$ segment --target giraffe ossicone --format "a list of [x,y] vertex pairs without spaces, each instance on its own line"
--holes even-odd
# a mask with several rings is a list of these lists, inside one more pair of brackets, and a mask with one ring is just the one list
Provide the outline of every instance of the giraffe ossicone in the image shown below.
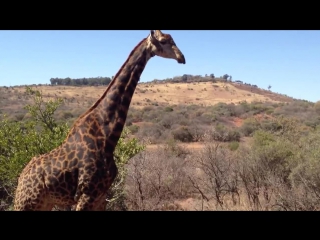
[[14,211],[50,211],[55,205],[65,209],[75,204],[75,211],[81,211],[104,210],[107,203],[106,198],[107,192],[117,175],[118,170],[114,160],[114,151],[123,130],[131,100],[141,75],[149,59],[154,56],[173,59],[182,65],[186,63],[184,56],[175,43],[171,35],[163,33],[159,30],[151,30],[149,36],[141,41],[131,52],[100,98],[83,114],[75,121],[63,143],[56,148],[45,154],[33,157],[20,174],[14,200]]

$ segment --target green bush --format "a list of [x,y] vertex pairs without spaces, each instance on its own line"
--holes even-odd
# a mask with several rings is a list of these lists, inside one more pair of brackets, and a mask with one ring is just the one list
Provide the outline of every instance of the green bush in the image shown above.
[[44,102],[41,93],[30,88],[26,88],[26,94],[33,97],[33,105],[26,105],[25,110],[26,108],[31,116],[30,119],[23,122],[15,122],[11,121],[5,116],[0,122],[0,187],[1,185],[0,194],[1,199],[11,204],[18,176],[26,164],[34,156],[48,152],[62,143],[68,132],[68,127],[66,123],[57,123],[53,118],[53,114],[62,102],[60,99]]

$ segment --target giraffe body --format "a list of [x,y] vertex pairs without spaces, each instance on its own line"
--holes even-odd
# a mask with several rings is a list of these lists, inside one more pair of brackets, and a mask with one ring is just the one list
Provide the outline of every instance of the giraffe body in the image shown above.
[[60,146],[45,154],[33,157],[21,173],[19,178],[15,196],[14,209],[22,211],[51,210],[55,206],[66,207],[76,205],[76,211],[91,210],[104,210],[106,202],[105,200],[107,192],[117,175],[118,170],[114,160],[114,151],[123,129],[132,97],[141,75],[149,59],[156,55],[161,57],[175,59],[179,63],[185,64],[184,56],[175,44],[170,35],[164,34],[159,30],[151,31],[150,35],[139,43],[132,51],[129,56],[103,94],[93,106],[76,120],[64,142]]

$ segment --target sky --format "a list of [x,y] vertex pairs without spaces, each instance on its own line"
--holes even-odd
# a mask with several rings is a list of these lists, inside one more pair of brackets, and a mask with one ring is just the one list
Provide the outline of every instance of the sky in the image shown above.
[[[263,30],[218,30],[161,30],[165,33],[169,33],[186,58],[186,65],[179,64],[174,60],[155,57],[150,60],[140,78],[141,82],[170,78],[187,74],[198,75],[213,74],[217,77],[227,74],[232,76],[232,80],[239,80],[266,89],[271,85],[271,91],[314,102],[320,100],[320,31],[284,30],[267,31]],[[109,77],[114,76],[127,58],[132,49],[144,38],[148,36],[150,30],[132,30],[128,31],[104,30],[93,31],[59,30],[14,31],[0,30],[0,86],[11,86],[29,84],[50,84],[50,78],[69,78]]]

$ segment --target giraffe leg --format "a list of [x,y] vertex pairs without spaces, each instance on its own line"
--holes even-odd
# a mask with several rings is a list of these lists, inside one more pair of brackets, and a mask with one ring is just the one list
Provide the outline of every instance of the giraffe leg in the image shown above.
[[92,211],[94,209],[94,205],[95,199],[92,197],[86,194],[82,194],[79,199],[76,207],[76,211]]
[[103,194],[99,197],[93,200],[94,199],[85,194],[82,194],[80,198],[77,205],[75,210],[78,211],[105,211],[107,202],[106,201],[106,194]]
[[[106,194],[108,189],[109,189],[117,175],[118,171],[117,167],[114,161],[113,156],[109,156],[107,161],[109,165],[107,168],[107,172],[101,178],[101,171],[99,174],[98,172],[85,180],[82,179],[79,183],[75,197],[75,201],[77,201],[76,211],[101,211],[105,210],[106,204]],[[104,187],[97,187],[101,185]]]
[[76,211],[100,211],[105,210],[106,204],[106,194],[108,190],[117,176],[118,170],[113,158],[113,156],[109,156],[107,161],[108,165],[106,168],[108,170],[105,172],[97,171],[92,175],[88,173],[84,172],[85,180],[83,178],[79,181],[76,193],[74,199],[77,202]]

